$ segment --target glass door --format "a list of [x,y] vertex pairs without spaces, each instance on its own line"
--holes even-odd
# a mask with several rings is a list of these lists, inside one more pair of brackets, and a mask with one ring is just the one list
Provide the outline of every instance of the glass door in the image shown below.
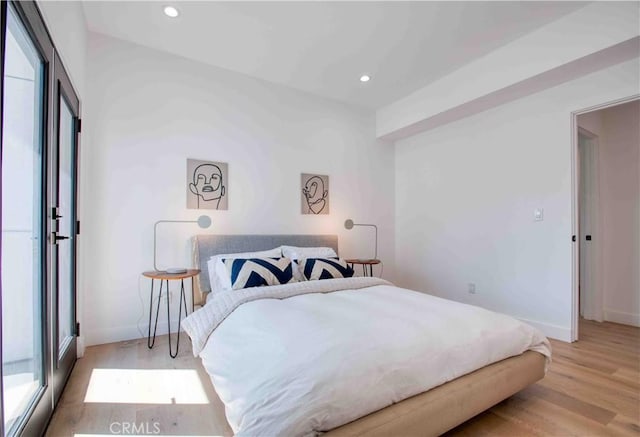
[[0,435],[42,435],[76,360],[76,239],[78,228],[76,209],[77,161],[79,122],[79,102],[66,72],[54,48],[35,1],[1,1],[0,6],[2,21],[0,29],[2,75],[0,106],[1,137],[0,186],[0,284],[1,346]]
[[76,238],[78,229],[76,209],[77,145],[79,123],[78,118],[79,102],[60,60],[56,53],[55,58],[54,112],[54,138],[51,163],[52,167],[51,175],[52,197],[51,221],[52,229],[50,240],[52,247],[52,294],[54,301],[54,346],[55,366],[53,371],[54,385],[54,396],[57,401],[76,360],[76,312],[75,308],[76,296]]
[[24,431],[30,418],[43,416],[34,412],[39,409],[50,410],[50,402],[42,401],[47,392],[46,291],[46,243],[44,209],[47,197],[46,191],[47,83],[47,59],[29,27],[25,25],[25,12],[11,4],[3,5],[6,23],[4,41],[2,135],[2,198],[0,287],[2,292],[2,374],[3,425],[5,436]]

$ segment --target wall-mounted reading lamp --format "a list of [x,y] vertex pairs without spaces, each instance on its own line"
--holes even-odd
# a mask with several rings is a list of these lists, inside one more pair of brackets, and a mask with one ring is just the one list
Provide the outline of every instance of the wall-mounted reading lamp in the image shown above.
[[202,215],[196,220],[161,220],[156,222],[154,226],[154,269],[159,272],[161,271],[170,274],[175,274],[186,273],[187,269],[180,267],[169,268],[165,270],[159,270],[157,266],[157,229],[159,224],[164,223],[197,223],[200,228],[205,229],[210,227],[212,223],[210,216]]
[[372,224],[366,224],[354,223],[352,219],[347,219],[344,224],[344,226],[347,230],[351,230],[354,226],[360,226],[373,227],[375,230],[375,252],[374,257],[373,259],[377,260],[377,256],[378,236],[378,230],[376,225]]

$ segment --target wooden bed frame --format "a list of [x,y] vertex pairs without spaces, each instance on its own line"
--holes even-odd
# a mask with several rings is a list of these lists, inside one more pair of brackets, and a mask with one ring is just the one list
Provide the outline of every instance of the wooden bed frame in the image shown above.
[[[362,435],[373,436],[429,436],[442,434],[543,378],[545,374],[546,358],[538,352],[528,351],[520,355],[509,358],[482,368],[425,392],[387,407],[327,432],[328,437],[341,437]],[[333,247],[338,254],[338,240],[336,235],[201,235],[193,238],[193,262],[202,270],[201,277],[196,280],[194,286],[195,304],[203,304],[206,300],[206,292],[210,291],[206,264],[209,257],[216,254],[265,250],[284,245],[308,247],[317,246]]]
[[374,436],[435,436],[440,435],[486,410],[544,377],[546,358],[538,352],[527,351],[521,355],[509,358],[482,368],[418,395],[409,398],[330,431],[326,435],[332,437],[357,436],[361,435]]

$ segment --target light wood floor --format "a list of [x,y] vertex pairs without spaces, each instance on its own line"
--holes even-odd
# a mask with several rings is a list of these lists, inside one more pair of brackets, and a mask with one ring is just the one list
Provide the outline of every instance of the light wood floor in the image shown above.
[[[169,359],[165,337],[159,337],[153,350],[147,350],[146,339],[87,348],[84,358],[78,361],[47,431],[48,436],[101,435],[122,434],[123,422],[148,427],[146,434],[153,434],[155,422],[163,435],[232,435],[221,412],[220,402],[200,361],[192,356],[190,346],[184,337],[179,356],[175,360]],[[553,359],[546,377],[541,381],[506,400],[449,432],[448,436],[502,435],[507,436],[598,436],[603,435],[640,436],[640,329],[617,324],[582,321],[580,327],[580,341],[572,344],[552,340]],[[178,395],[167,404],[89,402],[91,394],[86,392],[93,375],[92,384],[97,382],[100,371],[95,369],[194,369],[208,404],[186,403],[199,402],[197,397],[190,400],[188,395]],[[127,393],[113,393],[118,402],[127,401]],[[116,370],[110,373],[117,378],[118,374]],[[119,387],[117,380],[113,386]]]
[[501,435],[518,436],[540,435],[559,436],[640,436],[640,328],[610,323],[600,323],[582,320],[579,329],[579,341],[570,344],[552,340],[553,360],[544,379],[452,430],[446,435],[455,436]]

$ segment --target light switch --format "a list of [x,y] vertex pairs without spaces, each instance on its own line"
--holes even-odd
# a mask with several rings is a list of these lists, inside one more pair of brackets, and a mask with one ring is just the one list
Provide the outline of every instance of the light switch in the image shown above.
[[543,208],[536,208],[534,211],[534,221],[543,221],[544,217],[544,212]]

